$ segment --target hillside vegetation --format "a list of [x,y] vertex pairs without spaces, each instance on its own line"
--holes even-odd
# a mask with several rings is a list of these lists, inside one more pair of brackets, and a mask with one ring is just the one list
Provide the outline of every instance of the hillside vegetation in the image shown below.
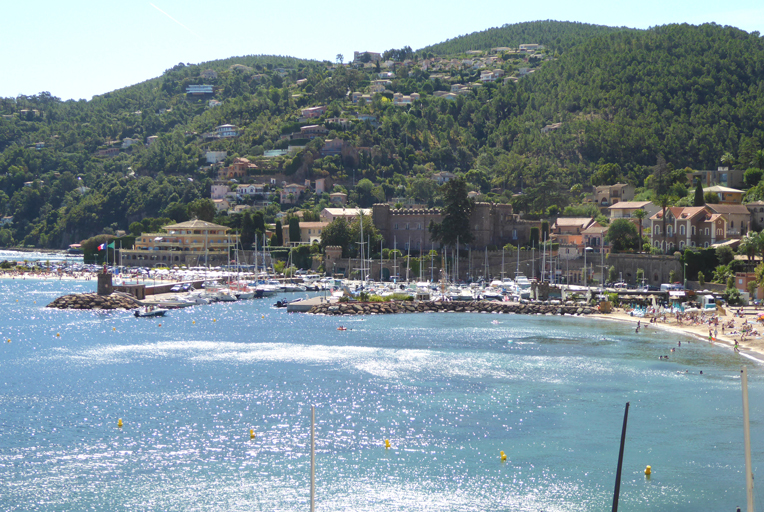
[[637,30],[624,27],[613,27],[575,22],[562,22],[549,20],[505,25],[456,37],[437,44],[431,45],[418,50],[418,54],[430,54],[443,56],[458,54],[473,50],[487,50],[498,47],[505,47],[516,48],[525,43],[534,43],[544,45],[552,51],[561,53],[590,39],[617,32]]
[[[513,203],[518,211],[542,216],[580,201],[581,188],[593,183],[625,179],[641,187],[659,161],[679,168],[711,169],[724,162],[748,169],[764,141],[760,112],[764,111],[764,41],[758,36],[731,27],[674,25],[642,31],[547,21],[508,26],[458,38],[417,51],[413,65],[396,64],[386,90],[352,105],[349,92],[365,92],[383,69],[340,65],[275,56],[246,56],[194,65],[178,64],[157,78],[84,101],[61,101],[46,93],[0,100],[0,214],[13,216],[13,224],[0,227],[0,243],[60,247],[103,232],[124,229],[145,218],[165,217],[180,221],[209,211],[210,188],[217,175],[204,161],[206,151],[227,151],[227,163],[240,156],[255,162],[261,175],[280,175],[296,181],[326,177],[348,194],[352,203],[366,206],[398,196],[437,205],[441,195],[430,176],[440,170],[460,174],[487,200]],[[545,44],[546,50],[534,55],[504,54],[489,67],[520,79],[477,84],[481,71],[470,66],[438,72],[423,69],[421,57],[448,54],[464,59],[463,51],[523,43]],[[207,100],[185,97],[187,85],[213,84],[220,106],[210,107]],[[311,123],[328,127],[326,136],[309,142],[282,138]],[[240,137],[217,140],[204,136],[222,123],[239,126]],[[343,138],[345,147],[340,155],[322,156],[323,139]],[[314,212],[327,205],[328,197],[306,194],[299,205]],[[325,104],[329,110],[318,119],[300,119],[300,108]],[[140,141],[112,158],[97,155],[99,150],[122,147],[126,138]],[[274,159],[262,158],[265,151],[303,145],[304,149]],[[279,210],[277,190],[271,189],[263,199],[274,202],[265,210],[267,221]],[[409,106],[393,106],[393,93],[422,95]],[[451,99],[435,95],[451,90],[454,83],[473,87]],[[237,227],[242,223],[238,215],[215,220]],[[347,127],[325,122],[334,116],[349,119]],[[205,70],[216,71],[216,78],[201,78]],[[371,116],[377,122],[359,121],[358,116]],[[157,135],[157,141],[146,147],[147,137]],[[541,129],[558,122],[556,129]]]

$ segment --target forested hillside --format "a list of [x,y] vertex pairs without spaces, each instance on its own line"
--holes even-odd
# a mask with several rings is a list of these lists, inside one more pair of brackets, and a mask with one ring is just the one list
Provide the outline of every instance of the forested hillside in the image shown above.
[[[443,170],[463,175],[484,200],[514,203],[516,210],[537,217],[580,201],[582,188],[592,183],[626,179],[641,187],[661,156],[674,168],[712,169],[722,162],[746,169],[754,165],[764,137],[760,113],[764,110],[764,40],[732,27],[673,25],[644,31],[547,21],[492,29],[419,50],[410,62],[342,65],[274,56],[245,56],[195,65],[179,64],[155,79],[84,101],[61,101],[47,94],[0,99],[0,214],[13,217],[12,223],[0,227],[0,246],[16,244],[61,247],[99,233],[123,229],[145,218],[165,217],[180,221],[192,215],[210,215],[210,189],[218,174],[203,158],[208,151],[226,151],[226,166],[236,157],[247,157],[258,166],[244,181],[278,175],[297,182],[326,177],[355,204],[366,206],[397,197],[435,205],[441,199],[431,174]],[[512,52],[464,56],[465,50],[522,44],[543,43],[547,49],[531,54]],[[266,221],[294,205],[279,205],[279,183],[256,200],[272,202],[266,209]],[[328,195],[304,194],[296,206],[316,212],[328,203]],[[239,137],[221,139],[208,136],[218,125],[236,125]],[[184,94],[189,85],[214,86],[213,96],[198,99]],[[326,127],[326,134],[311,141],[300,138],[301,128],[310,125]],[[319,118],[304,119],[300,109],[320,105],[328,107]],[[325,139],[342,139],[341,153],[322,153]],[[240,226],[241,215],[220,215],[217,222]],[[420,94],[408,103],[397,104],[400,95]],[[390,71],[393,75],[380,88],[379,74]],[[351,92],[368,94],[357,103],[351,103]],[[283,150],[276,158],[264,153]],[[486,71],[494,78],[480,81]]]
[[451,55],[458,54],[473,50],[487,50],[497,47],[506,47],[517,48],[520,44],[529,43],[542,44],[553,52],[561,53],[570,48],[597,37],[617,32],[636,30],[623,27],[613,27],[574,22],[563,22],[547,20],[541,21],[510,24],[456,37],[418,50],[418,54]]

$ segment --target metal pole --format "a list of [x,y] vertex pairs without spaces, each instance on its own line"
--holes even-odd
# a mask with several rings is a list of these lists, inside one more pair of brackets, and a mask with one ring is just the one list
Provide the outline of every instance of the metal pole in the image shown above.
[[617,512],[620,488],[623,457],[628,416],[630,402],[627,402],[625,408],[624,418],[621,438],[619,455],[616,478],[612,512]]
[[310,483],[310,512],[315,512],[315,406],[311,406],[311,445],[310,460],[311,464]]
[[743,402],[744,443],[746,470],[747,512],[754,512],[753,477],[751,462],[750,427],[749,422],[749,406],[748,395],[747,372],[747,366],[743,366],[741,370],[741,378]]

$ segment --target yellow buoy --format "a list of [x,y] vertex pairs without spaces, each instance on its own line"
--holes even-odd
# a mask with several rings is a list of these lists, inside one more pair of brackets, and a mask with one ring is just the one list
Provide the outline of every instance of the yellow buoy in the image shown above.
[[195,321],[196,320],[192,321],[192,324],[195,325]]
[[390,448],[390,441],[387,439],[385,439],[385,448],[388,449]]
[[113,327],[113,331],[116,331],[116,327]]
[[60,337],[60,333],[57,333],[56,336],[59,337]]
[[213,319],[213,322],[216,322],[216,319]]
[[255,439],[256,436],[253,429],[250,429],[250,439]]
[[261,318],[264,319],[264,315],[261,315]]
[[645,474],[646,476],[650,476],[651,474],[651,466],[649,465],[647,465],[645,469]]
[[506,461],[507,459],[507,457],[504,451],[500,451],[500,457],[502,462]]
[[118,425],[117,423],[118,428],[122,428],[123,426],[123,421],[120,417],[120,419],[118,419]]

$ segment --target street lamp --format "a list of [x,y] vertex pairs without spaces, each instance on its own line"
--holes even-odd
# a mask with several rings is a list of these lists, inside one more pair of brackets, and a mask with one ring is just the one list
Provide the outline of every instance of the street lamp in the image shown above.
[[587,252],[593,251],[593,248],[591,247],[586,246],[584,250],[584,266],[583,271],[584,283],[587,287],[588,285],[588,278],[587,267],[586,258]]

